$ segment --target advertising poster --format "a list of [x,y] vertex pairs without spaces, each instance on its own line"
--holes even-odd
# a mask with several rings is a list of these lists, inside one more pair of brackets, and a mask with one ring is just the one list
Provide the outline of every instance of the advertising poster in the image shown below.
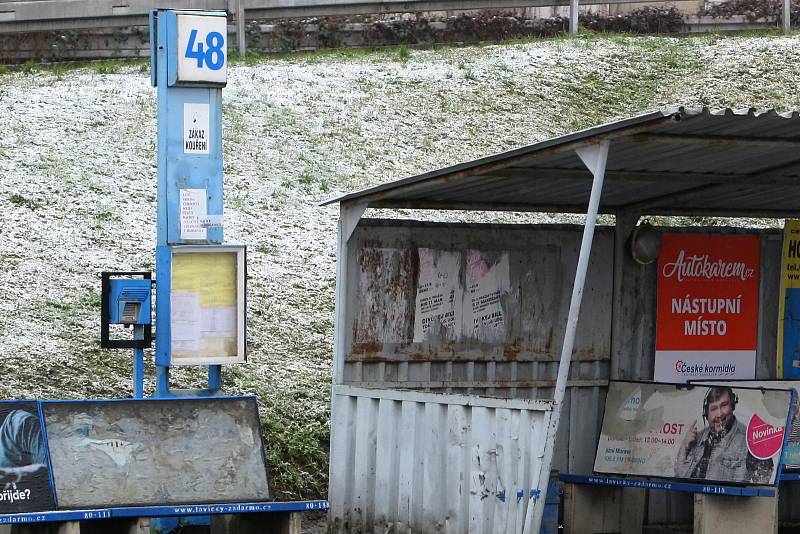
[[755,377],[759,299],[760,257],[760,242],[758,236],[701,234],[668,234],[663,236],[658,265],[658,291],[654,381],[680,383],[700,379],[751,379]]
[[37,401],[1,401],[0,409],[0,514],[8,514],[52,510],[55,506],[51,488],[46,447],[42,438],[43,434]]
[[149,506],[191,503],[264,501],[271,498],[266,471],[264,447],[255,397],[207,397],[194,399],[81,401],[47,401],[42,403],[56,495],[59,509],[81,509],[120,506]]
[[[783,461],[785,470],[796,470],[800,469],[800,415],[799,411],[800,403],[795,401],[792,411],[792,415],[789,433],[783,452]],[[708,385],[728,385],[732,387],[738,387],[759,388],[795,390],[796,394],[800,393],[800,381],[778,380],[746,380],[744,381],[714,381],[704,382]]]
[[610,382],[601,432],[599,439],[594,468],[597,473],[634,475],[700,481],[764,485],[775,485],[792,394],[790,390],[751,389],[724,385],[702,386],[681,386],[670,384],[627,382]]
[[424,341],[427,336],[443,331],[449,339],[459,339],[461,332],[463,288],[460,282],[461,256],[459,252],[440,251],[427,248],[418,248],[419,272],[415,304],[414,331],[414,342]]
[[777,334],[778,352],[777,365],[778,377],[789,379],[800,379],[800,220],[787,220],[784,229],[779,306],[778,335]]

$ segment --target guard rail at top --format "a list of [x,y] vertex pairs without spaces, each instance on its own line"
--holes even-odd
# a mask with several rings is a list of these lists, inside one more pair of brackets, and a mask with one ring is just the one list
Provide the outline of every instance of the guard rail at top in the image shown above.
[[[571,5],[569,0],[163,0],[0,0],[0,33],[5,33],[138,26],[148,25],[148,12],[153,9],[184,9],[225,10],[231,13],[244,13],[241,18],[268,19],[299,17],[337,16],[426,11],[517,8]],[[581,4],[614,4],[631,3],[633,0],[581,0]],[[636,2],[658,2],[664,0],[636,0]]]

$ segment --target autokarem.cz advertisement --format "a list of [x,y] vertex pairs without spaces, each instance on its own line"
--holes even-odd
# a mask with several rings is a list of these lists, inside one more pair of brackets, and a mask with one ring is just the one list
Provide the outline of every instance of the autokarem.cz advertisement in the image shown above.
[[658,290],[655,369],[654,380],[661,382],[683,382],[700,379],[753,379],[755,375],[759,303],[760,242],[758,235],[668,234],[663,236],[658,266]]

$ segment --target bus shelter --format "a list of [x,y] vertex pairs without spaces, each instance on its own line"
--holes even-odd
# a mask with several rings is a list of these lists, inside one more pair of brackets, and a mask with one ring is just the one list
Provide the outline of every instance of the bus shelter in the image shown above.
[[[510,151],[386,184],[331,200],[340,204],[331,435],[330,518],[333,531],[496,532],[537,532],[545,511],[545,493],[552,471],[591,474],[608,380],[654,380],[657,264],[631,256],[632,241],[647,256],[647,243],[636,243],[643,216],[690,216],[699,226],[649,229],[648,233],[712,233],[757,235],[761,255],[754,379],[775,379],[782,233],[776,229],[702,226],[703,217],[788,218],[800,216],[800,161],[797,112],[672,108],[625,119]],[[367,208],[568,213],[586,214],[585,225],[469,224],[362,218]],[[654,526],[692,522],[691,496],[653,490],[647,497],[645,522]],[[782,506],[783,520],[800,520],[800,512]],[[595,226],[599,214],[614,215],[614,225]],[[783,502],[793,498],[791,486],[780,494]]]

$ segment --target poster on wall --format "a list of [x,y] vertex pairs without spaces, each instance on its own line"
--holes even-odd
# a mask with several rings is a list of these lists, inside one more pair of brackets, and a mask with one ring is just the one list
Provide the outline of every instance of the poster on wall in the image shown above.
[[471,336],[485,340],[504,337],[506,319],[502,304],[502,298],[510,290],[510,278],[509,257],[507,252],[503,252],[498,255],[485,253],[477,250],[468,250],[466,265],[466,295],[464,301],[465,332]]
[[658,265],[658,292],[654,381],[680,383],[700,379],[751,379],[755,377],[759,300],[760,258],[760,242],[758,235],[668,234],[663,236]]
[[43,438],[43,428],[40,418],[39,405],[38,401],[0,401],[0,514],[20,513],[50,510],[54,509],[55,505],[51,487],[47,451]]
[[781,283],[779,295],[779,313],[777,342],[778,346],[777,357],[777,374],[779,378],[794,379],[800,379],[800,220],[786,220],[784,230],[781,267]]
[[698,385],[727,385],[733,387],[740,387],[795,390],[796,400],[793,406],[789,434],[786,441],[783,452],[783,462],[785,470],[800,470],[800,404],[796,395],[800,392],[800,381],[782,380],[744,380],[742,381],[713,381],[699,382]]
[[438,337],[442,334],[449,339],[458,339],[461,334],[463,287],[460,282],[461,256],[459,252],[442,251],[426,248],[418,248],[419,271],[415,304],[414,327],[414,342],[421,342],[431,335]]
[[659,383],[610,382],[594,467],[597,473],[634,475],[710,482],[772,485],[776,483],[787,421],[792,400],[792,390],[752,389],[722,385],[704,386],[683,386]]

